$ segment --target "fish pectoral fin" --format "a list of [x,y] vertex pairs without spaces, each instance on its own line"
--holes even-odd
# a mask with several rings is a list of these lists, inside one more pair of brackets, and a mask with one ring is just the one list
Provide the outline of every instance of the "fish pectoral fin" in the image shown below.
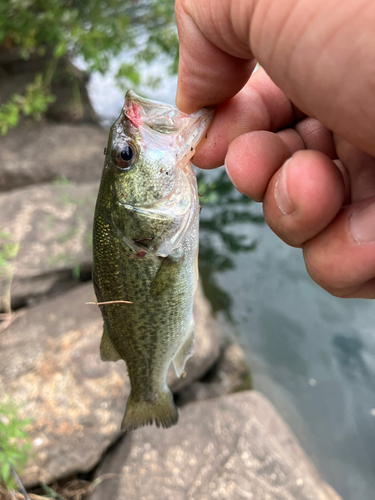
[[100,354],[102,361],[116,361],[122,359],[118,353],[110,337],[108,329],[105,323],[103,325],[103,333],[100,346]]
[[151,293],[155,296],[159,297],[161,296],[174,285],[179,268],[184,259],[184,253],[182,249],[177,249],[168,256],[163,258],[161,265],[152,283],[151,288]]
[[164,389],[154,396],[149,400],[136,401],[131,392],[128,399],[124,418],[121,426],[122,430],[129,431],[143,426],[152,424],[154,421],[158,428],[161,426],[167,428],[177,423],[178,419],[178,412],[174,402],[172,393],[166,385]]
[[173,363],[177,377],[181,377],[184,373],[185,365],[187,361],[194,353],[194,329],[195,325],[193,319],[192,320],[190,326],[189,332],[185,339],[183,344],[173,359]]

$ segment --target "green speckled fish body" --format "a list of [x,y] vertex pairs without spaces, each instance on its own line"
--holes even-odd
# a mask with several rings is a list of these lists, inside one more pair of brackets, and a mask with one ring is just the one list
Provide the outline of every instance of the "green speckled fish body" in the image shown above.
[[[131,390],[122,427],[128,430],[152,423],[168,427],[177,422],[178,415],[171,393],[166,384],[166,374],[172,360],[178,376],[182,374],[186,360],[192,355],[194,346],[193,296],[197,280],[198,227],[199,207],[196,180],[190,161],[196,145],[209,125],[213,113],[205,109],[190,115],[183,114],[173,107],[141,98],[128,91],[121,115],[111,128],[102,178],[95,211],[93,243],[94,251],[94,265],[93,276],[96,295],[103,315],[104,327],[100,350],[102,360],[125,360],[131,384]],[[129,304],[115,301],[129,301]]]

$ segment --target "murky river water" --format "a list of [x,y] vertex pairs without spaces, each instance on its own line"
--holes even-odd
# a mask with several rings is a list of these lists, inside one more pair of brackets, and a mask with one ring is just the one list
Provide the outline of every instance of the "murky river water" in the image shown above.
[[[226,320],[246,351],[252,372],[254,387],[266,395],[291,427],[322,476],[341,494],[344,500],[373,500],[375,492],[375,302],[362,300],[345,300],[333,298],[312,282],[306,273],[300,251],[286,246],[261,221],[261,206],[244,202],[243,197],[236,197],[221,178],[220,204],[217,196],[208,196],[202,212],[201,265],[205,287],[219,316]],[[102,77],[95,74],[89,89],[95,108],[107,124],[118,116],[124,95],[123,91],[115,88],[112,73]],[[175,92],[175,79],[169,78],[159,91],[149,91],[147,96],[173,103]],[[204,173],[206,182],[221,176],[219,171]]]

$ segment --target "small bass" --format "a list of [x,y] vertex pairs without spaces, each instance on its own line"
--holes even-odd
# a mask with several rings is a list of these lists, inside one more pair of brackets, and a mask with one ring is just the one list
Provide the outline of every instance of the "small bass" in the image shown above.
[[103,172],[94,217],[93,250],[94,255],[93,278],[95,291],[104,321],[100,352],[103,361],[126,360],[131,387],[122,428],[128,430],[155,422],[157,426],[170,427],[178,421],[178,413],[166,381],[168,366],[173,362],[177,376],[181,376],[187,359],[194,353],[193,297],[198,277],[197,261],[198,247],[199,205],[196,180],[190,161],[197,144],[207,129],[212,117],[212,111],[204,109],[190,115],[182,113],[172,106],[138,97],[133,91],[127,91],[122,112],[110,130]]

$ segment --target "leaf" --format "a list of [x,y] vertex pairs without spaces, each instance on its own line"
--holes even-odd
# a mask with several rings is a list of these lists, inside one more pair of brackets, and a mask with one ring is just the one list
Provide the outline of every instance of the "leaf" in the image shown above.
[[55,48],[53,52],[53,56],[57,59],[63,56],[66,51],[66,45],[65,41],[61,41]]
[[116,76],[117,79],[125,78],[134,85],[138,85],[140,82],[140,76],[139,72],[135,69],[133,64],[129,64],[123,63],[120,67]]
[[10,466],[8,462],[4,462],[6,463],[3,463],[0,469],[0,471],[1,477],[4,483],[7,483],[10,476]]

